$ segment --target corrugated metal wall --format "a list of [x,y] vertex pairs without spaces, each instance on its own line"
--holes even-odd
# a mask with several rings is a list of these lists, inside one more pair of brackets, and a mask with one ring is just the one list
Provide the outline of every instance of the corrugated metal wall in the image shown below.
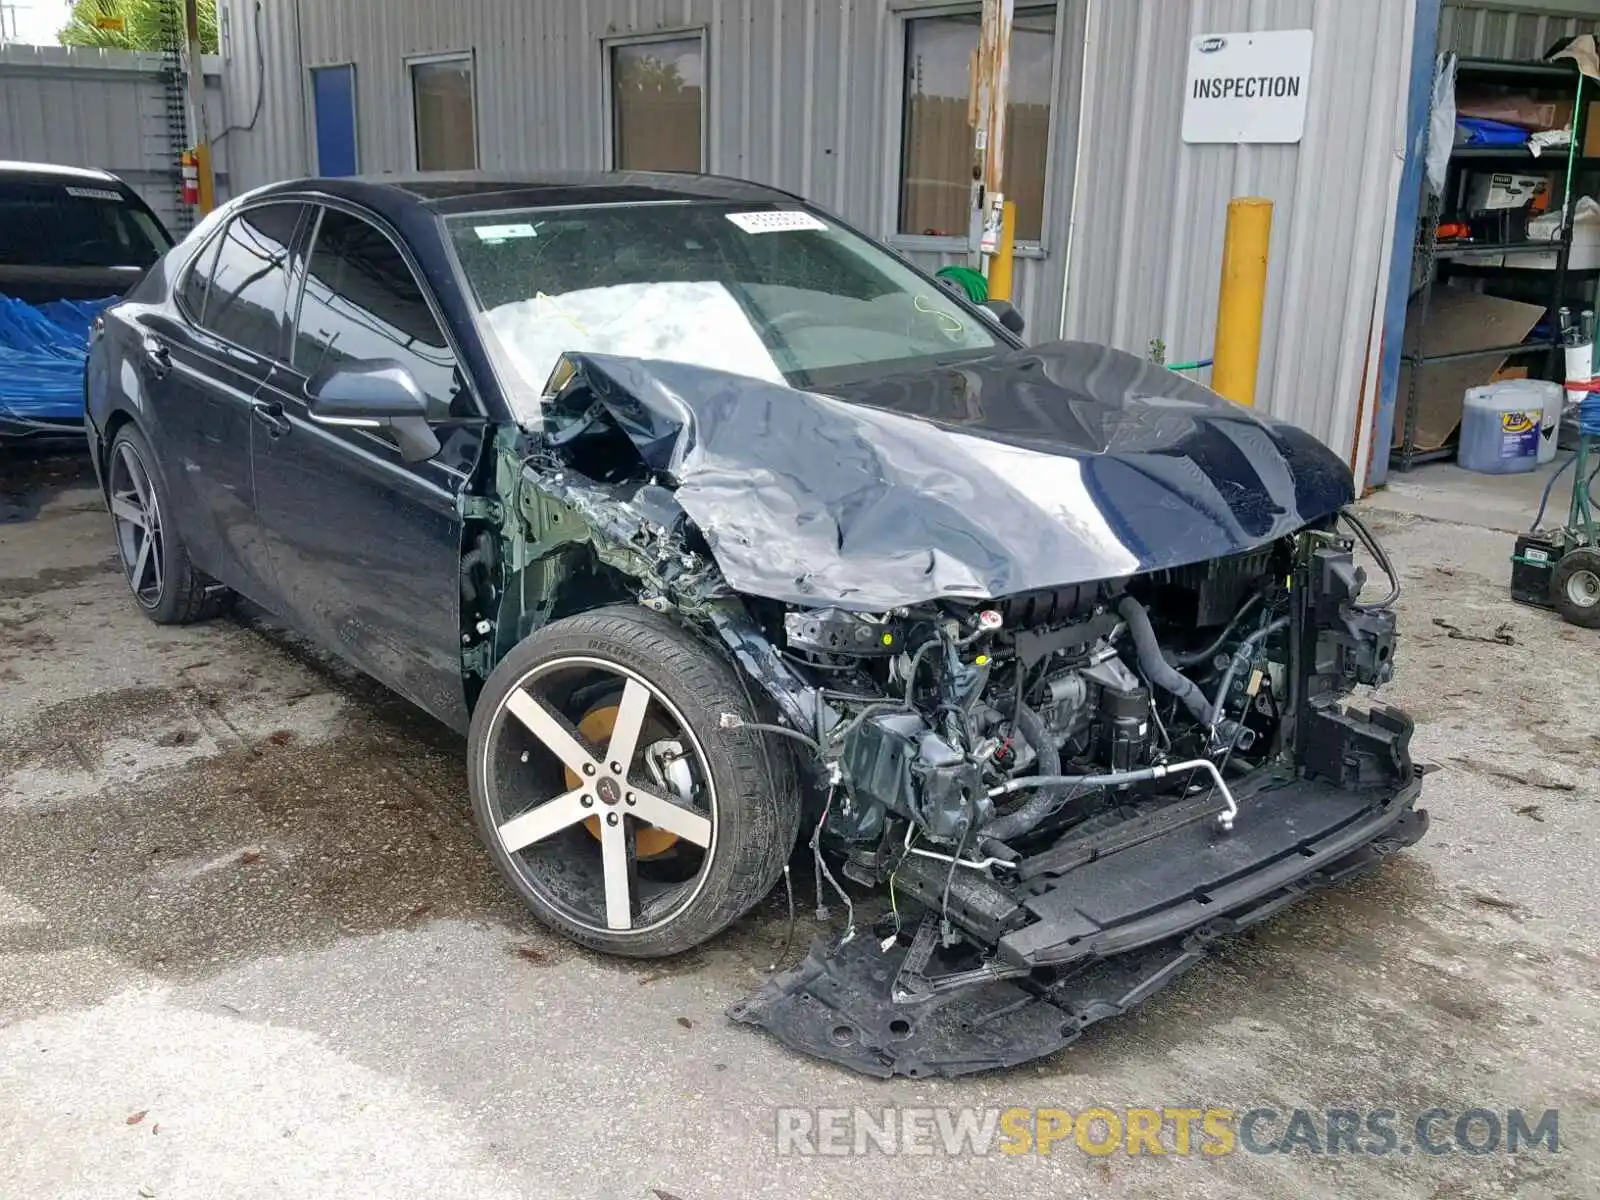
[[[1209,357],[1214,342],[1216,297],[1227,202],[1237,195],[1264,195],[1275,203],[1258,404],[1306,428],[1339,451],[1350,451],[1375,340],[1370,335],[1386,259],[1404,137],[1403,120],[1412,6],[1393,0],[1177,0],[1135,4],[1098,0],[1091,25],[1089,105],[1081,150],[1087,174],[1074,219],[1071,276],[1065,315],[1065,332],[1141,352],[1152,338],[1162,338],[1173,361]],[[1306,128],[1300,145],[1186,145],[1180,138],[1187,45],[1196,33],[1312,28],[1315,34]]]
[[[877,236],[891,232],[895,221],[904,15],[951,6],[947,0],[553,0],[537,4],[495,0],[351,0],[299,4],[297,44],[295,0],[263,0],[261,22],[267,46],[267,109],[279,139],[237,176],[247,182],[308,168],[303,82],[285,65],[299,59],[307,67],[356,62],[361,167],[365,172],[406,171],[415,163],[406,57],[469,49],[475,54],[480,163],[487,170],[598,169],[606,166],[601,38],[700,28],[707,34],[709,168],[800,192]],[[1057,329],[1063,281],[1066,212],[1070,212],[1086,0],[1057,0],[1062,60],[1054,103],[1056,140],[1048,161],[1047,208],[1055,228],[1042,255],[1018,261],[1015,300],[1035,330]],[[236,121],[253,103],[254,66],[243,47],[255,0],[226,0],[234,45],[227,101]],[[925,268],[961,258],[918,238],[901,244]],[[254,150],[260,137],[239,138]]]
[[297,5],[289,0],[219,0],[221,48],[223,62],[222,95],[228,133],[225,142],[233,170],[231,181],[236,193],[273,181],[304,175],[312,169],[307,152],[307,128],[304,103],[305,78],[301,66],[297,28]]
[[[1225,204],[1234,195],[1263,194],[1276,201],[1271,278],[1259,397],[1261,405],[1306,427],[1340,450],[1350,449],[1376,344],[1370,333],[1387,257],[1399,164],[1412,4],[1399,0],[1058,0],[1059,55],[1043,251],[1018,263],[1017,301],[1036,340],[1064,334],[1104,341],[1141,353],[1158,337],[1174,359],[1210,356]],[[361,166],[365,172],[408,171],[414,164],[407,56],[468,50],[475,54],[480,160],[485,169],[601,168],[606,144],[602,38],[700,28],[707,36],[709,168],[799,191],[880,237],[894,230],[906,15],[953,6],[936,0],[461,0],[227,0],[227,109],[232,122],[247,120],[257,91],[256,27],[265,51],[264,114],[255,131],[230,135],[241,186],[309,169],[304,68],[355,62]],[[1300,27],[1316,30],[1306,140],[1299,146],[1185,146],[1180,136],[1187,45],[1194,34]],[[948,244],[891,238],[927,268],[959,259]]]
[[1580,15],[1531,5],[1524,9],[1509,10],[1505,5],[1450,3],[1443,7],[1439,32],[1439,50],[1470,56],[1505,58],[1540,58],[1558,40],[1584,33],[1600,33],[1600,0],[1595,0],[1588,15]]
[[[177,164],[171,148],[167,125],[161,61],[159,55],[72,48],[15,45],[0,47],[0,158],[110,169],[136,189],[167,224],[172,225],[177,212]],[[213,130],[222,128],[221,63],[207,57],[207,110]],[[219,195],[227,196],[228,160],[225,151],[218,157]]]

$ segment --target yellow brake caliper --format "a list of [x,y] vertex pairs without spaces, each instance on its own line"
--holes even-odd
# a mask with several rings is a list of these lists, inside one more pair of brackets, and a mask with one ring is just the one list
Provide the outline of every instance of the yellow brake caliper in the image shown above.
[[[581,736],[593,745],[602,746],[609,740],[619,711],[616,705],[592,708],[576,726]],[[654,858],[671,849],[679,840],[677,835],[655,827],[641,824],[635,835],[636,857],[640,860]],[[599,816],[592,816],[584,822],[585,828],[597,841],[600,836]],[[580,783],[579,775],[567,768],[566,779],[568,789],[576,789]],[[648,743],[641,737],[641,745]]]

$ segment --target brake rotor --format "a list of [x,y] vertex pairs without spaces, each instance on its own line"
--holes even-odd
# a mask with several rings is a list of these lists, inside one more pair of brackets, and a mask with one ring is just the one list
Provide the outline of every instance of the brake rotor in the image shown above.
[[[592,708],[577,724],[578,733],[591,744],[603,746],[610,739],[620,707],[614,703]],[[676,834],[639,822],[635,834],[635,856],[642,861],[658,857],[672,849],[680,839]],[[639,740],[642,747],[667,735],[653,721],[647,720]],[[583,822],[585,828],[597,841],[601,835],[600,818],[594,815]],[[580,777],[568,767],[565,772],[567,789],[576,789],[580,784]]]

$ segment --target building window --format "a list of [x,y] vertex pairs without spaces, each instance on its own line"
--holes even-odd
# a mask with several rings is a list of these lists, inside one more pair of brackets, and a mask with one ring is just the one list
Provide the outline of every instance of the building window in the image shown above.
[[[901,164],[899,228],[901,234],[962,237],[967,235],[975,136],[968,122],[972,63],[980,41],[980,14],[973,13],[907,18]],[[1017,240],[1041,241],[1055,50],[1056,16],[1054,7],[1019,7],[1014,15],[1005,128],[1004,194],[1017,205]]]
[[472,56],[466,55],[411,61],[410,68],[413,96],[417,169],[422,171],[443,170],[473,170],[478,166]]
[[615,43],[608,45],[612,115],[612,166],[621,170],[703,171],[704,167],[705,89],[703,37],[695,35]]

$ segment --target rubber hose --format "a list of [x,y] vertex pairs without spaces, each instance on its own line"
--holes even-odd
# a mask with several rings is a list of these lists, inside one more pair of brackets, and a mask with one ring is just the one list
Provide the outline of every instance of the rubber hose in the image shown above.
[[[979,831],[980,839],[1005,842],[1030,832],[1059,804],[1064,789],[1049,789],[1041,788],[1019,808],[990,822]],[[1024,704],[1018,707],[1017,728],[1035,750],[1040,775],[1055,776],[1060,770],[1059,750],[1051,743],[1041,717]]]
[[[1255,649],[1266,637],[1289,627],[1290,618],[1285,616],[1276,619],[1243,640],[1232,656],[1218,686],[1216,697],[1211,707],[1220,716],[1224,709],[1232,683],[1241,667],[1248,664],[1254,654]],[[1224,736],[1231,742],[1233,738],[1232,728],[1224,728]],[[1219,721],[1218,726],[1223,728],[1223,722]]]
[[1132,596],[1124,595],[1118,604],[1117,611],[1127,624],[1134,643],[1139,664],[1150,681],[1177,697],[1201,725],[1210,727],[1214,710],[1200,689],[1166,660],[1144,607]]
[[1201,650],[1182,653],[1168,653],[1163,656],[1176,667],[1187,667],[1208,662],[1217,654],[1240,623],[1262,599],[1260,591],[1251,594],[1230,619],[1222,631],[1208,646]]

